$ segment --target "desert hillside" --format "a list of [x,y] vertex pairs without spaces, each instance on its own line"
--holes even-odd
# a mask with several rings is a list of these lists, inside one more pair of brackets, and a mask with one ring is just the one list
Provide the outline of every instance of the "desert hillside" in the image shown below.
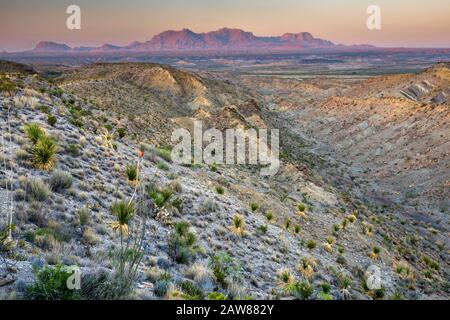
[[[54,298],[99,299],[129,298],[138,299],[389,299],[448,299],[448,222],[443,218],[439,224],[412,216],[405,222],[404,204],[385,197],[385,206],[379,205],[370,189],[355,183],[366,174],[371,186],[403,194],[396,186],[410,186],[411,175],[416,175],[416,192],[408,201],[431,199],[448,214],[448,114],[448,105],[434,104],[427,99],[441,90],[436,89],[420,103],[401,96],[379,98],[351,96],[354,82],[340,83],[338,88],[324,82],[301,84],[288,80],[290,95],[283,96],[290,108],[279,107],[275,102],[285,81],[278,80],[272,85],[251,78],[222,80],[154,64],[96,64],[65,70],[57,77],[50,80],[28,68],[2,63],[0,71],[0,124],[2,140],[0,180],[0,297],[5,298],[49,299]],[[213,165],[179,166],[171,161],[169,137],[172,130],[193,118],[204,119],[209,125],[248,127],[279,127],[282,132],[282,166],[274,177],[261,177],[256,167]],[[82,272],[81,289],[48,296],[49,275],[59,274],[61,266],[78,266]],[[381,287],[371,290],[367,283],[369,266],[376,266],[381,271]],[[295,106],[296,96],[305,101],[317,94],[321,99],[310,103],[316,107]],[[416,148],[417,158],[397,160],[410,154],[406,148]],[[392,174],[394,170],[407,170],[410,175]],[[373,164],[373,172],[360,169]]]

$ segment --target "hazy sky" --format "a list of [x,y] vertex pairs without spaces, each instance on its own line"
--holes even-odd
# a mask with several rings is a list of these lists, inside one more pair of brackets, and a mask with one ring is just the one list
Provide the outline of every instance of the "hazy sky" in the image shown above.
[[[31,49],[39,40],[48,40],[75,45],[127,44],[135,40],[142,41],[148,40],[154,35],[164,30],[188,28],[196,32],[210,31],[225,27],[233,27],[251,31],[258,35],[279,35],[286,32],[295,32],[308,31],[317,37],[345,44],[371,44],[379,46],[438,47],[450,47],[450,0],[272,0],[118,0],[114,1],[98,0],[0,0],[0,51],[6,51]],[[68,30],[65,23],[67,18],[66,7],[72,4],[81,6],[82,20],[82,30]],[[382,20],[382,30],[370,31],[366,28],[367,6],[375,4],[381,8]]]

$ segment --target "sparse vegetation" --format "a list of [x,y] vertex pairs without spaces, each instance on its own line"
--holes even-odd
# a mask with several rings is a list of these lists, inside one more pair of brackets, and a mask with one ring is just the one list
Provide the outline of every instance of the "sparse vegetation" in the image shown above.
[[191,231],[189,223],[183,221],[175,224],[173,233],[171,233],[169,240],[169,254],[177,263],[186,264],[190,262],[195,259],[195,246],[197,239],[196,235]]
[[136,181],[138,176],[138,172],[137,165],[135,164],[128,164],[130,165],[126,165],[125,172],[129,181],[134,182]]
[[57,145],[53,138],[46,136],[41,136],[33,148],[32,151],[34,162],[36,167],[45,170],[49,170],[54,166],[56,159]]
[[46,134],[45,132],[38,123],[33,123],[25,126],[25,131],[27,135],[29,140],[34,144],[36,144],[40,139],[41,138],[45,136]]
[[230,228],[232,231],[234,233],[240,236],[244,236],[246,234],[245,229],[245,222],[244,217],[238,214],[235,214],[232,219],[232,224]]
[[73,179],[72,175],[70,173],[59,170],[55,170],[52,175],[50,179],[50,185],[52,190],[57,192],[61,191],[65,189],[69,189],[71,187]]

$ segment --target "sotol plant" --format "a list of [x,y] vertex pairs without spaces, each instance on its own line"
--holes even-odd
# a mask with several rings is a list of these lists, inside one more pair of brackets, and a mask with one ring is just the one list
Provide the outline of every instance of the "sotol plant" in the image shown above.
[[57,145],[54,139],[50,137],[46,136],[41,136],[33,148],[32,151],[34,163],[36,167],[45,170],[49,170],[54,166],[56,159]]
[[45,136],[45,132],[41,127],[40,125],[36,123],[32,123],[25,126],[25,131],[27,135],[27,136],[32,143],[35,144],[38,142],[41,137]]

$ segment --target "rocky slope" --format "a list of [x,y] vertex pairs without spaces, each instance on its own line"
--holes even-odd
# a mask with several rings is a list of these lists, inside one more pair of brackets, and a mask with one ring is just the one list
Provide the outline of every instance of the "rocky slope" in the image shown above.
[[[358,201],[329,183],[308,159],[285,157],[279,173],[272,177],[260,178],[258,168],[235,166],[179,166],[171,162],[166,151],[156,145],[167,145],[167,135],[180,118],[200,117],[203,113],[226,112],[242,120],[238,125],[251,125],[257,115],[265,125],[270,125],[266,109],[245,88],[238,89],[230,83],[212,80],[159,65],[97,64],[68,72],[58,79],[59,86],[39,76],[3,69],[1,73],[0,120],[3,145],[0,196],[2,207],[0,212],[1,230],[6,230],[11,211],[15,228],[11,241],[1,244],[0,293],[3,298],[30,298],[29,288],[37,278],[31,269],[49,265],[78,265],[84,275],[117,272],[109,253],[121,244],[119,233],[113,228],[116,218],[111,211],[112,203],[132,198],[137,183],[128,180],[126,166],[142,160],[138,185],[147,186],[145,210],[150,212],[141,248],[143,255],[131,291],[120,297],[141,299],[206,297],[259,298],[369,299],[374,298],[448,298],[447,267],[445,258],[423,238],[395,225],[390,216],[376,211],[363,201]],[[58,144],[54,168],[37,166],[32,142],[24,127],[37,122]],[[180,221],[188,222],[196,240],[193,247],[181,247],[190,254],[181,259],[173,254],[172,238]],[[365,283],[365,272],[371,264],[381,269],[382,289],[370,291]],[[154,196],[154,186],[171,192],[165,206],[159,207],[162,195]],[[310,149],[308,145],[299,145],[305,140],[293,135],[298,147],[283,150],[296,156],[295,149]],[[226,252],[229,257],[223,269],[217,263],[217,252]],[[60,183],[62,172],[70,176],[70,183]],[[225,271],[225,279],[221,279],[219,270]],[[399,241],[398,235],[405,236],[405,243]]]

